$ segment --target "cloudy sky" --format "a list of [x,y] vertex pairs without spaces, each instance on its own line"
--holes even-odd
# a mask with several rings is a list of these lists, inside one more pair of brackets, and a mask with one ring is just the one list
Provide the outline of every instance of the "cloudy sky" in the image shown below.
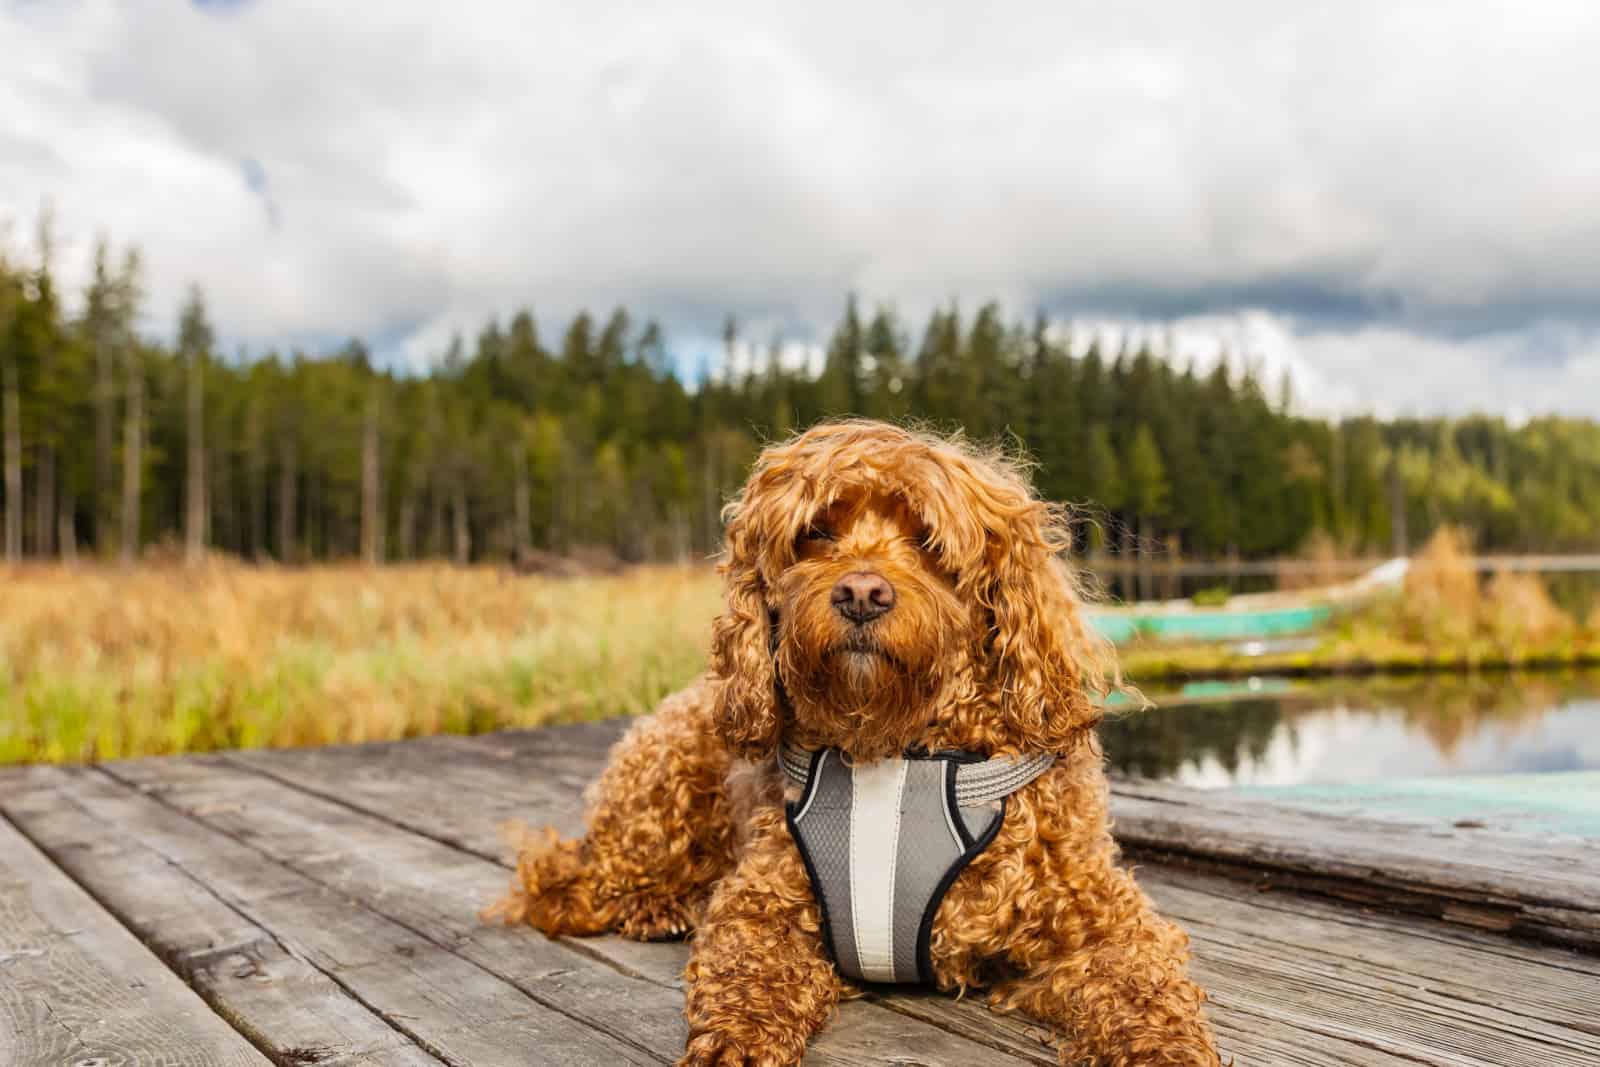
[[1318,410],[1600,412],[1600,11],[1592,2],[1117,3],[585,3],[239,0],[233,2],[0,0],[0,208],[21,251],[42,202],[54,205],[66,280],[80,281],[96,233],[142,246],[149,266],[148,331],[169,334],[184,285],[202,281],[224,338],[253,349],[363,335],[390,361],[419,364],[491,314],[531,303],[550,332],[576,308],[622,304],[661,318],[686,362],[710,343],[731,311],[751,337],[803,340],[827,329],[850,291],[892,304],[916,326],[935,303],[999,299],[1017,316],[1042,309],[1083,329],[1160,330],[1195,359],[1224,347],[1297,374],[1302,402]]

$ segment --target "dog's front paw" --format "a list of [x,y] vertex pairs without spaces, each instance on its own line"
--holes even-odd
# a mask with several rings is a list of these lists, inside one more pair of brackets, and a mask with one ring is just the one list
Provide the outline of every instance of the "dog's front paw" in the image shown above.
[[676,1067],[790,1067],[799,1063],[803,1047],[796,1051],[774,1047],[772,1043],[754,1036],[742,1041],[727,1033],[719,1032],[701,1032],[690,1036],[685,1053]]
[[560,839],[553,829],[547,829],[543,838],[523,831],[517,841],[518,855],[517,872],[508,895],[485,912],[485,917],[513,924],[527,923],[549,935],[589,935],[606,932],[612,917],[596,904],[592,874],[586,867],[580,842]]
[[627,938],[643,941],[674,940],[684,938],[695,929],[703,906],[703,900],[662,899],[656,896],[628,900],[618,909],[617,932]]

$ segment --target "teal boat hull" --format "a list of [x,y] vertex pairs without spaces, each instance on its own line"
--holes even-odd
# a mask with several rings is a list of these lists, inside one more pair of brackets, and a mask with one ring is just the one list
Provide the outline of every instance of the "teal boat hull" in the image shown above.
[[1090,626],[1113,643],[1122,644],[1139,637],[1168,641],[1222,641],[1289,636],[1308,632],[1327,622],[1332,609],[1324,603],[1271,609],[1240,611],[1225,610],[1094,612],[1089,615]]

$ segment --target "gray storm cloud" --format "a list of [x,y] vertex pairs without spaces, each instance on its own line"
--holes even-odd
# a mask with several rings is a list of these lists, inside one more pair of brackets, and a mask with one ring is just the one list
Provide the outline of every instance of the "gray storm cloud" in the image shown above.
[[[502,3],[343,5],[257,0],[230,5],[72,3],[0,5],[0,212],[24,221],[50,199],[67,236],[62,269],[81,272],[95,231],[142,245],[150,265],[152,328],[166,329],[187,280],[203,282],[227,336],[254,345],[355,332],[390,339],[397,354],[418,360],[440,349],[450,332],[527,302],[549,315],[621,302],[664,318],[678,338],[715,335],[721,310],[792,336],[827,327],[848,291],[893,302],[913,320],[950,297],[1134,323],[1160,315],[1254,332],[1272,359],[1303,369],[1327,408],[1600,410],[1594,379],[1600,311],[1600,84],[1600,15],[1591,4],[1044,4],[955,5]],[[1416,371],[1417,387],[1392,388],[1396,360]]]

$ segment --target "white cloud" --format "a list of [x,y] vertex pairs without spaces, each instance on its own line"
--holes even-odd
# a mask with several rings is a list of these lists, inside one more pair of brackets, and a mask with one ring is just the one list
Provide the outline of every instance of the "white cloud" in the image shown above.
[[[1254,330],[1253,347],[1305,378],[1305,403],[1329,409],[1600,408],[1593,371],[1600,267],[1600,133],[1592,90],[1600,11],[1589,4],[1359,2],[1315,9],[1250,0],[1213,4],[971,5],[508,3],[350,5],[262,0],[209,12],[178,1],[62,3],[0,5],[0,213],[25,222],[48,196],[64,228],[63,273],[81,279],[95,231],[141,244],[149,264],[151,328],[168,330],[185,283],[203,280],[225,336],[256,344],[358,332],[420,359],[491,314],[531,302],[545,318],[621,302],[661,317],[685,347],[708,344],[726,311],[797,339],[835,318],[847,290],[894,301],[911,322],[951,296],[1102,317],[1147,318],[1170,304],[1193,339]],[[1337,322],[1311,305],[1338,304]]]

